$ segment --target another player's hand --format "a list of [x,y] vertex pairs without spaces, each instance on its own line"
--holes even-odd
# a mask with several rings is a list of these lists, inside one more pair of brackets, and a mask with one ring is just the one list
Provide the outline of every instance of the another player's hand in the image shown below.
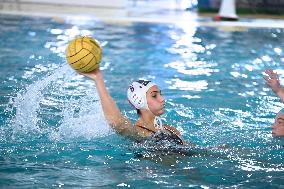
[[269,69],[264,71],[266,72],[265,73],[269,76],[265,76],[264,79],[266,80],[266,84],[277,94],[280,91],[281,87],[277,73],[273,72],[273,70]]

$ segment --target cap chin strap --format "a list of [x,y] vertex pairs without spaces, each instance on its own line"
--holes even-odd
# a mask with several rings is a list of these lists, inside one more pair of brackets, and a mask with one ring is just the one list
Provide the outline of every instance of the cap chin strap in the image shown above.
[[144,103],[142,108],[140,109],[145,109],[150,111],[149,106],[148,108],[147,96],[146,95],[147,91],[143,96]]
[[163,129],[163,126],[161,118],[159,116],[155,116],[154,121],[154,127],[157,129],[161,129],[159,130]]
[[282,108],[278,113],[279,115],[279,113],[284,114],[284,108]]

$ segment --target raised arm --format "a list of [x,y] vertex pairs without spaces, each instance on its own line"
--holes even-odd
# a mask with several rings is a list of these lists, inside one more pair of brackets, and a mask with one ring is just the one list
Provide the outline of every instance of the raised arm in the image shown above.
[[266,84],[271,88],[278,97],[280,97],[281,100],[284,104],[284,89],[280,84],[279,79],[277,73],[273,72],[273,70],[269,69],[264,71],[266,72],[265,73],[269,76],[265,76],[264,79],[266,80]]
[[93,71],[88,73],[79,73],[95,81],[97,90],[101,101],[102,107],[105,117],[107,121],[110,125],[113,128],[119,133],[123,135],[130,136],[136,135],[136,131],[132,125],[131,121],[122,115],[116,103],[110,95],[106,87],[104,82],[103,75],[99,69],[97,69]]

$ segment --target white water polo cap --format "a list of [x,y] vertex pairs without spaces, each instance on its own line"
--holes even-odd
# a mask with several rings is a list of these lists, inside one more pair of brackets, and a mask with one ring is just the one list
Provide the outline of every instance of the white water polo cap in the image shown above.
[[150,88],[156,84],[150,81],[144,80],[139,80],[134,82],[129,86],[129,87],[127,91],[127,97],[129,102],[137,109],[149,109],[147,102],[146,94],[149,89]]

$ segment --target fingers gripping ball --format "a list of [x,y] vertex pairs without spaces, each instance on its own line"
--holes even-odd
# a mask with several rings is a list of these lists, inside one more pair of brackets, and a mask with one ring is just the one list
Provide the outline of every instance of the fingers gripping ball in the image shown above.
[[67,61],[72,68],[78,71],[83,72],[90,72],[98,68],[100,64],[102,57],[102,49],[99,44],[94,38],[88,37],[80,37],[73,39],[68,45],[66,51],[66,57]]

